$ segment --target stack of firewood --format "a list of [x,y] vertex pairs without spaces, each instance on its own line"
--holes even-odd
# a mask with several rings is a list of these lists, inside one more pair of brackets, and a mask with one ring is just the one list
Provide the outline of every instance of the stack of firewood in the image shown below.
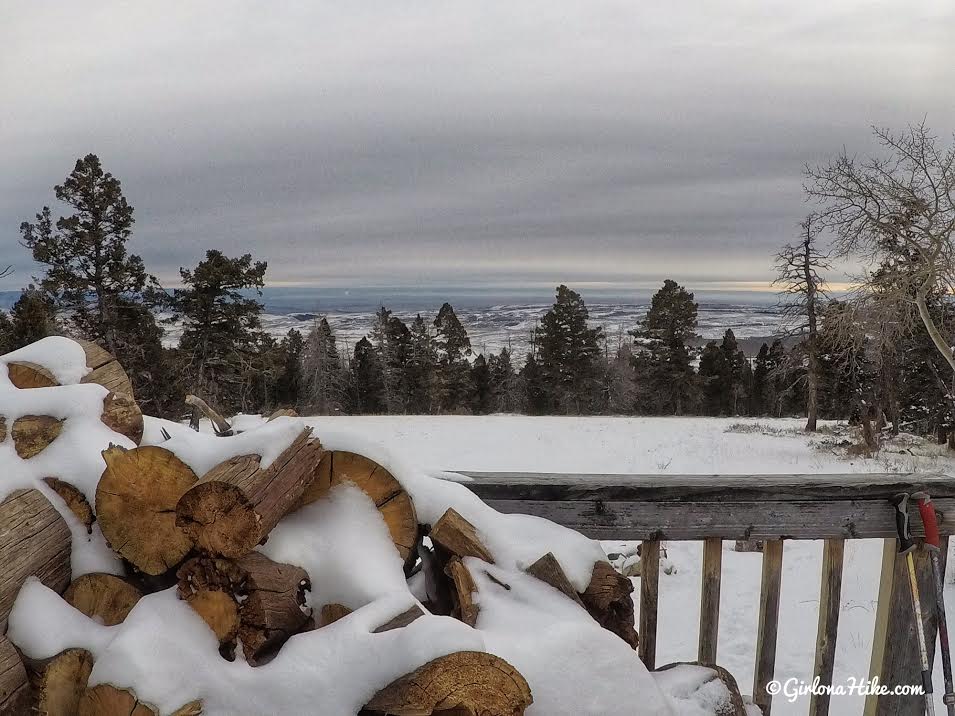
[[[282,453],[263,467],[261,455],[249,454],[232,457],[200,475],[163,445],[140,445],[144,422],[125,374],[113,357],[91,344],[82,344],[88,359],[85,381],[105,387],[100,418],[107,427],[131,440],[135,447],[110,446],[101,452],[105,465],[92,502],[69,481],[69,466],[47,484],[88,530],[96,525],[126,568],[123,576],[93,573],[70,579],[71,530],[49,500],[37,489],[15,491],[0,503],[0,634],[5,633],[6,621],[21,585],[32,574],[81,612],[107,626],[121,623],[143,595],[173,586],[216,635],[223,659],[243,658],[253,669],[271,661],[294,634],[324,628],[350,613],[341,603],[306,607],[310,575],[298,565],[277,563],[256,549],[284,517],[327,496],[335,486],[349,482],[364,492],[376,505],[409,577],[423,570],[428,600],[376,629],[401,629],[425,613],[453,616],[473,627],[479,613],[473,557],[491,564],[495,560],[473,525],[452,508],[433,524],[420,524],[410,495],[386,468],[359,454],[326,450],[306,426]],[[533,699],[522,674],[494,654],[460,651],[432,661],[381,689],[360,712],[367,715],[478,714],[522,715]],[[127,684],[88,684],[94,656],[77,647],[40,661],[24,658],[6,637],[0,637],[0,713],[83,714],[158,714],[151,705],[139,701]],[[578,594],[553,553],[544,554],[525,571],[582,605],[598,623],[636,648],[630,582],[604,561],[595,562],[589,587]],[[16,415],[10,423],[0,415],[0,445],[11,440],[19,460],[35,459],[59,438],[65,421],[56,415]],[[60,390],[52,371],[27,361],[4,361],[15,390]],[[176,714],[202,714],[202,700],[183,705]]]

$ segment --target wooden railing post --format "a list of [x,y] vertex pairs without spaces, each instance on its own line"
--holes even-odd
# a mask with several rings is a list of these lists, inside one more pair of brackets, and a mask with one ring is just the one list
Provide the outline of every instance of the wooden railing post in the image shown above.
[[717,653],[721,581],[722,539],[716,538],[704,539],[703,550],[700,620],[698,654],[698,661],[707,664],[716,664]]
[[638,634],[639,638],[638,653],[648,670],[655,670],[659,582],[660,541],[655,540],[642,541],[640,566],[641,568],[639,622]]
[[[818,678],[821,685],[830,686],[832,682],[841,600],[841,595],[844,555],[844,540],[829,539],[824,542],[815,660],[814,667],[814,678]],[[810,701],[809,716],[827,716],[829,712],[830,698],[827,694],[812,694]]]
[[773,679],[777,641],[783,550],[783,540],[765,540],[763,553],[758,632],[756,650],[756,660],[754,673],[753,702],[762,709],[763,716],[770,716],[772,698],[765,687]]
[[[878,678],[880,684],[891,690],[896,686],[921,684],[920,667],[915,620],[906,558],[898,553],[898,542],[894,539],[886,539],[884,543],[879,595],[872,649],[870,679]],[[921,602],[923,624],[930,663],[934,661],[937,627],[933,576],[930,558],[923,546],[913,552]],[[923,696],[871,695],[866,698],[864,716],[921,716],[925,710]],[[944,572],[948,541],[947,537],[941,540],[941,559]]]

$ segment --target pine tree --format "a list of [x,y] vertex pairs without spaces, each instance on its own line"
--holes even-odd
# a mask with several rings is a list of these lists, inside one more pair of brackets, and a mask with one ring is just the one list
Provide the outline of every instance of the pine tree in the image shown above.
[[470,402],[470,409],[473,414],[484,415],[491,413],[493,409],[493,397],[491,373],[487,362],[483,354],[479,354],[472,365],[470,382],[472,391]]
[[289,330],[286,336],[278,346],[279,358],[281,369],[275,383],[272,401],[275,405],[289,407],[300,405],[305,387],[305,377],[303,369],[305,346],[305,340],[300,332],[294,328]]
[[419,313],[410,326],[410,353],[405,370],[405,379],[408,397],[408,412],[414,414],[429,414],[433,412],[433,403],[436,357],[431,335],[427,324]]
[[739,348],[735,335],[731,329],[727,329],[720,347],[723,358],[722,367],[723,371],[722,384],[721,413],[734,416],[740,413],[739,409],[746,394],[746,387],[749,370],[748,360]]
[[727,390],[725,382],[727,373],[725,353],[715,341],[710,341],[706,345],[701,355],[698,373],[701,385],[702,410],[705,415],[718,416],[724,411],[724,401]]
[[356,343],[350,367],[351,378],[350,385],[350,397],[353,411],[359,414],[380,414],[386,412],[384,376],[378,352],[367,338],[363,338]]
[[326,318],[322,317],[313,326],[306,339],[302,356],[302,375],[303,387],[300,399],[300,412],[307,414],[329,415],[338,413],[345,408],[348,377],[343,369],[341,359],[339,355],[335,336]]
[[767,415],[771,409],[772,402],[771,393],[772,389],[771,382],[769,359],[769,345],[763,342],[754,361],[752,390],[750,395],[749,414],[757,416]]
[[694,302],[694,296],[669,278],[652,298],[649,310],[637,329],[630,332],[635,339],[633,366],[643,389],[643,402],[649,411],[658,414],[682,414],[693,404],[697,389],[690,351],[686,343],[696,332],[698,304]]
[[470,392],[470,365],[467,358],[472,354],[470,340],[466,331],[449,303],[444,303],[438,313],[434,321],[435,335],[433,343],[436,360],[436,402],[439,410],[446,413],[455,412],[467,405]]
[[56,318],[54,302],[47,294],[31,285],[22,291],[21,295],[10,310],[9,319],[9,325],[6,335],[6,351],[14,350],[57,333],[58,329]]
[[555,302],[550,310],[543,316],[536,340],[538,351],[537,357],[547,391],[551,412],[577,414],[593,412],[594,404],[597,400],[598,377],[599,343],[602,337],[602,329],[588,327],[589,313],[580,295],[561,284],[557,289]]
[[517,387],[517,378],[512,364],[510,351],[505,347],[496,355],[492,354],[488,361],[492,398],[492,412],[508,413],[517,411],[519,407],[519,401],[516,393]]
[[[149,309],[165,299],[154,277],[148,274],[140,256],[128,253],[127,244],[132,235],[133,211],[123,194],[120,181],[104,170],[97,156],[90,154],[76,162],[75,167],[63,183],[54,188],[56,198],[70,207],[73,212],[54,220],[50,207],[45,207],[37,214],[35,223],[23,222],[20,228],[23,244],[32,251],[33,259],[47,267],[38,285],[51,299],[79,334],[104,346],[118,358],[130,376],[138,398],[147,403],[158,401],[163,385],[155,379],[156,366],[149,363],[161,350],[161,331]],[[142,341],[150,341],[150,346],[141,346]]]
[[187,360],[191,391],[226,410],[234,410],[251,400],[247,373],[259,366],[254,358],[265,349],[260,323],[261,304],[242,293],[253,289],[261,295],[267,264],[260,261],[254,262],[249,254],[236,258],[227,257],[217,250],[208,250],[205,258],[193,270],[179,269],[184,288],[175,290],[173,300],[174,313],[183,320],[183,331],[179,344],[181,355]]
[[532,415],[541,415],[547,413],[550,407],[550,398],[544,375],[540,365],[533,353],[528,353],[526,360],[519,377],[520,393],[522,398],[523,412]]

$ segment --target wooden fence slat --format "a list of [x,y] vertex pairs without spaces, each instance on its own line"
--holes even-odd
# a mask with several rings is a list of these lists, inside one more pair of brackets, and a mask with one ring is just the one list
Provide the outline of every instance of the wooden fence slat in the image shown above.
[[716,664],[718,635],[721,581],[722,540],[718,538],[707,538],[703,544],[703,554],[698,659],[701,663]]
[[[886,540],[883,553],[883,571],[881,579],[870,670],[870,678],[878,677],[879,683],[891,690],[900,685],[921,685],[921,679],[916,627],[906,557],[899,554],[896,540]],[[929,554],[922,546],[913,552],[918,583],[929,661],[934,662],[937,628],[933,573]],[[864,712],[865,716],[921,716],[925,709],[923,696],[875,695],[867,697]],[[943,571],[946,559],[948,539],[943,537],[941,555]]]
[[[841,600],[841,595],[845,540],[829,539],[824,542],[815,660],[814,667],[814,678],[818,677],[821,685],[830,686],[832,682]],[[830,698],[827,694],[812,694],[810,701],[809,716],[827,716],[829,712]]]
[[639,640],[638,650],[639,656],[649,670],[655,670],[657,626],[659,591],[660,542],[654,540],[642,541],[640,566],[641,570],[640,591],[639,626],[638,630]]
[[753,692],[753,700],[762,710],[764,716],[770,716],[772,698],[766,690],[767,684],[773,679],[775,664],[779,611],[783,550],[783,540],[768,540],[764,543],[760,597],[759,618]]

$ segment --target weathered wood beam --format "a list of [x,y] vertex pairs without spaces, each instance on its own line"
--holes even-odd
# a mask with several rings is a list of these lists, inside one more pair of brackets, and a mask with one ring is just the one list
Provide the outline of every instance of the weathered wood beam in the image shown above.
[[701,592],[700,627],[699,632],[698,661],[705,664],[716,664],[719,620],[721,581],[722,540],[717,538],[709,538],[704,541]]
[[[844,554],[844,540],[829,539],[824,542],[815,660],[813,673],[823,686],[830,686],[832,682],[839,621]],[[809,716],[825,716],[829,715],[830,695],[821,693],[814,693],[810,700]]]
[[772,697],[766,687],[774,675],[778,628],[783,552],[783,540],[769,540],[764,543],[756,657],[754,675],[753,702],[762,709],[763,716],[771,716]]
[[639,622],[638,631],[639,639],[638,652],[641,659],[649,670],[655,670],[657,626],[658,617],[660,545],[659,541],[643,541],[641,547],[641,568]]

